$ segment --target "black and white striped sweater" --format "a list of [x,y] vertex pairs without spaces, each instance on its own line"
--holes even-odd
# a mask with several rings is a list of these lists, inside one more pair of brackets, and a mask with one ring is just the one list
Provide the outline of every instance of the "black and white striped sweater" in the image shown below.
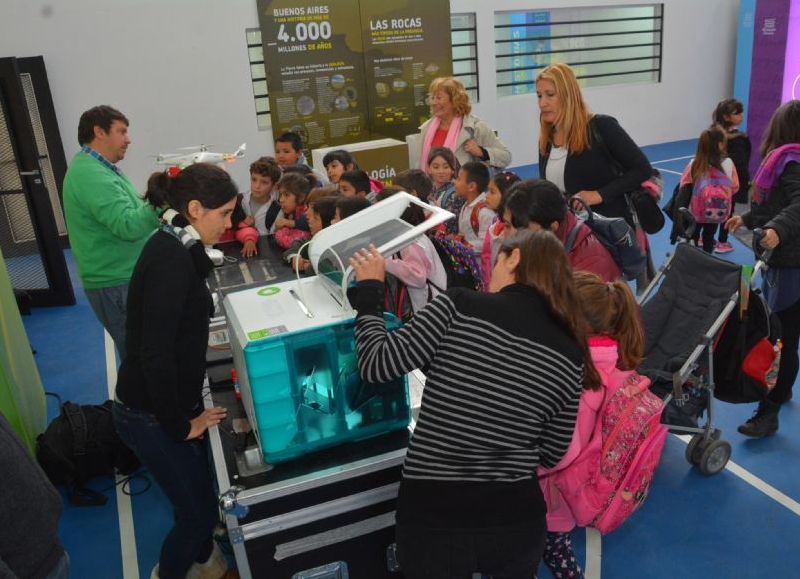
[[493,295],[455,288],[436,298],[415,316],[411,323],[391,335],[387,334],[381,314],[383,295],[382,283],[372,280],[359,283],[356,305],[359,313],[356,334],[360,371],[365,380],[382,383],[418,367],[429,366],[420,415],[405,460],[397,517],[401,523],[447,526],[483,527],[517,525],[544,516],[545,508],[535,475],[537,465],[554,466],[566,452],[572,438],[582,386],[583,360],[578,344],[549,313],[542,297],[531,287],[516,283]]

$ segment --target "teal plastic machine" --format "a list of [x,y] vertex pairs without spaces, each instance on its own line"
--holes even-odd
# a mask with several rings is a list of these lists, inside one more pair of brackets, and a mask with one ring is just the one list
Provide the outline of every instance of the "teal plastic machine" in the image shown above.
[[[383,255],[393,255],[428,230],[452,217],[449,212],[425,204],[404,192],[387,199],[318,233],[309,245],[309,259],[318,275],[281,283],[228,293],[223,300],[235,365],[244,406],[266,463],[273,464],[302,457],[317,450],[407,427],[410,415],[407,381],[405,376],[387,384],[370,384],[361,380],[358,369],[354,331],[356,314],[349,304],[346,293],[353,277],[348,258],[358,249],[374,244]],[[413,227],[400,218],[410,204],[420,205],[431,215],[423,224]],[[387,330],[392,331],[402,326],[394,316],[386,314]]]

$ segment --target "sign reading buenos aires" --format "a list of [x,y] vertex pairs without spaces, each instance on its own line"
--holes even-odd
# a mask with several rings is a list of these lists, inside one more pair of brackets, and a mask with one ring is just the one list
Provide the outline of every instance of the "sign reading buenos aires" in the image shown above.
[[261,28],[273,131],[275,136],[287,131],[297,132],[308,149],[362,141],[377,137],[389,136],[402,139],[428,117],[427,88],[433,77],[452,75],[449,0],[386,0],[379,2],[364,0],[326,0],[314,3],[291,0],[257,0]]

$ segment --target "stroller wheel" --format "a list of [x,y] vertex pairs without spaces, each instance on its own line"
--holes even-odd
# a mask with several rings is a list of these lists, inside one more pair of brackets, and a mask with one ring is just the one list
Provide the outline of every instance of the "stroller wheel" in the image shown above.
[[[699,465],[703,452],[707,445],[705,442],[705,433],[701,432],[693,435],[687,446],[685,453],[685,457],[688,462],[693,465]],[[711,433],[711,437],[710,441],[715,441],[719,439],[721,434],[720,430],[716,429]]]
[[725,467],[731,455],[731,446],[727,441],[721,440],[712,440],[705,448],[702,453],[699,463],[699,467],[702,472],[707,475],[715,475],[722,471]]
[[703,433],[698,433],[693,435],[685,450],[685,457],[688,463],[695,465],[699,464],[699,462],[702,452],[702,444],[704,437]]

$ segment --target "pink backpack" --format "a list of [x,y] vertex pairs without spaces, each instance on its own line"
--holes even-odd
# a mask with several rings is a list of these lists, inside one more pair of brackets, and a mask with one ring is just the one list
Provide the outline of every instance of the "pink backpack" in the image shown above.
[[733,182],[726,174],[715,167],[711,167],[708,172],[703,174],[694,184],[690,208],[693,216],[698,223],[724,223],[731,215],[732,201],[734,186]]
[[667,433],[667,428],[660,424],[663,402],[649,391],[650,380],[632,371],[623,386],[616,390],[604,407],[597,422],[593,438],[600,438],[602,445],[600,452],[590,453],[585,460],[577,461],[556,475],[555,483],[580,526],[593,526],[605,535],[624,522],[644,501],[650,488]]

